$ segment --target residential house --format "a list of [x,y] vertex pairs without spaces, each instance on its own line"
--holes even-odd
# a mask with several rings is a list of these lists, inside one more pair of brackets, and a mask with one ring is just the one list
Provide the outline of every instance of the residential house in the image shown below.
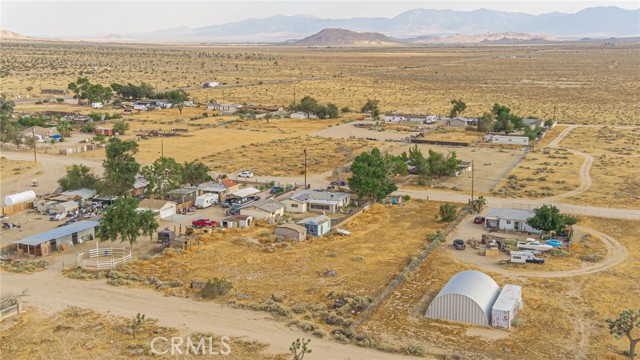
[[274,220],[284,215],[285,210],[285,206],[284,204],[273,199],[266,199],[247,204],[239,209],[240,215],[246,215],[251,216],[256,219],[270,220]]
[[52,138],[56,137],[60,137],[60,135],[56,128],[50,127],[52,128],[48,128],[37,126],[31,126],[33,127],[28,127],[22,130],[20,134],[22,138],[31,137],[35,137],[36,141],[41,142],[47,141]]
[[290,118],[293,119],[308,119],[306,118],[313,119],[318,119],[318,117],[314,114],[308,114],[304,112],[295,112],[290,114]]
[[46,256],[52,251],[56,251],[65,247],[70,247],[76,244],[82,243],[89,240],[93,240],[95,235],[95,228],[99,223],[96,221],[80,221],[25,238],[13,243],[17,245],[18,253],[27,256]]
[[128,193],[133,196],[143,196],[149,183],[145,178],[139,175],[136,176],[132,189],[128,191]]
[[530,118],[526,118],[528,119],[523,119],[523,122],[525,126],[531,128],[529,129],[533,130],[538,127],[542,127],[543,125],[543,121],[540,119]]
[[504,135],[491,135],[490,141],[494,144],[520,145],[525,146],[529,145],[530,139],[526,136]]
[[339,192],[316,191],[308,190],[299,190],[281,200],[286,206],[286,211],[296,213],[304,213],[308,211],[332,213],[335,213],[339,211],[344,207],[350,204],[350,194]]
[[176,214],[176,203],[171,201],[151,199],[143,199],[139,204],[137,210],[140,211],[146,210],[150,210],[156,214],[161,220],[167,219]]
[[224,112],[233,113],[237,112],[241,107],[242,109],[242,105],[236,104],[224,104],[212,103],[207,106],[207,110]]
[[249,215],[240,215],[236,214],[238,215],[233,215],[225,218],[220,221],[220,225],[224,228],[246,228],[252,225],[253,217]]
[[280,224],[275,229],[275,235],[282,238],[296,242],[302,241],[306,240],[307,229],[303,226],[294,224]]
[[302,220],[297,222],[297,224],[305,227],[309,235],[317,237],[322,236],[330,232],[331,228],[331,220],[328,216],[324,215],[319,216],[306,218]]
[[168,192],[168,199],[178,204],[180,204],[191,201],[195,201],[195,200],[199,193],[198,189],[195,187],[182,187]]
[[409,122],[426,123],[427,119],[427,116],[423,114],[409,114],[394,113],[390,114],[384,114],[384,122]]
[[505,208],[489,208],[485,217],[485,228],[492,229],[496,229],[504,231],[510,231],[534,233],[541,233],[541,231],[532,227],[527,224],[528,219],[529,219],[535,215],[534,211]]
[[447,120],[446,125],[448,126],[459,127],[463,127],[477,125],[478,118],[474,118],[456,117],[456,118],[451,119]]

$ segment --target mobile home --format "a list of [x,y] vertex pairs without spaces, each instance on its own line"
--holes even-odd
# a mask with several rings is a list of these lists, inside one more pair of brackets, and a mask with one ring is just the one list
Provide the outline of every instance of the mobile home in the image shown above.
[[195,200],[195,207],[201,209],[209,207],[218,203],[218,195],[214,193],[205,193],[205,194],[198,196]]

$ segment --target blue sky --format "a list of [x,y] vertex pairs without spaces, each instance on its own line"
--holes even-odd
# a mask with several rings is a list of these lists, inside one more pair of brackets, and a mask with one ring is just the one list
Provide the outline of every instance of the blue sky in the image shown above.
[[1,0],[0,5],[0,28],[30,36],[43,37],[57,37],[99,34],[121,34],[151,31],[183,26],[196,27],[234,22],[249,18],[261,18],[277,15],[293,15],[302,14],[325,18],[382,17],[393,17],[407,10],[418,8],[464,10],[487,9],[537,14],[555,12],[574,13],[588,7],[601,6],[616,6],[627,9],[640,9],[640,1],[555,1],[551,0],[533,1],[393,1],[202,1],[31,1],[9,1]]

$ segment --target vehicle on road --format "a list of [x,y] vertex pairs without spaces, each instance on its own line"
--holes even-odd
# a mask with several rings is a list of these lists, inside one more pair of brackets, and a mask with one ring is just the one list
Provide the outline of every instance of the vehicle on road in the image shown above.
[[550,250],[554,247],[550,246],[552,245],[542,244],[538,241],[528,237],[527,241],[523,242],[517,242],[517,249],[520,250],[527,250],[548,251]]
[[217,226],[217,222],[209,219],[198,219],[192,221],[192,226],[197,228],[204,227],[212,227]]
[[464,250],[466,249],[466,245],[462,239],[455,239],[453,242],[453,246],[458,250]]
[[255,175],[251,172],[247,171],[243,171],[239,173],[238,172],[238,177],[242,177],[249,178],[253,177]]
[[483,224],[485,220],[485,217],[481,216],[476,216],[473,221],[476,224]]

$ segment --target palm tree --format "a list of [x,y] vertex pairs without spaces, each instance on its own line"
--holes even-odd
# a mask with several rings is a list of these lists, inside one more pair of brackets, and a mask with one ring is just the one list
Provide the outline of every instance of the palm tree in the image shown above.
[[62,120],[58,122],[57,131],[64,137],[70,137],[71,131],[71,129],[69,121],[63,120]]

